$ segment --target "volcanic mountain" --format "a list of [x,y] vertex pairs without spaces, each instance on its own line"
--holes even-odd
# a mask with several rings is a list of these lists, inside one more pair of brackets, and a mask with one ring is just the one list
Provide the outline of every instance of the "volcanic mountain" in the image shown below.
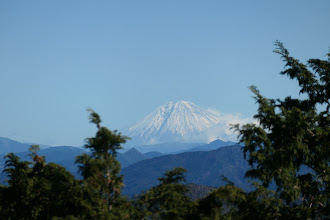
[[191,102],[185,101],[179,101],[177,102],[170,102],[161,106],[143,118],[143,119],[132,126],[124,133],[132,138],[132,143],[147,144],[152,144],[170,142],[198,142],[205,143],[207,140],[202,141],[198,139],[206,130],[217,124],[222,122],[219,116],[209,111],[203,109]]

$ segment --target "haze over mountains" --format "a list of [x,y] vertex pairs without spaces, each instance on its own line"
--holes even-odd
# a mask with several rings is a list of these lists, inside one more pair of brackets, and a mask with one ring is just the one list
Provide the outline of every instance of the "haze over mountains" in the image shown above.
[[[203,185],[216,186],[225,184],[221,179],[221,175],[225,175],[231,181],[247,190],[249,189],[249,184],[244,178],[244,174],[248,167],[247,163],[243,158],[243,153],[239,146],[226,146],[233,143],[217,140],[208,144],[192,148],[185,152],[174,154],[169,154],[165,155],[159,152],[142,153],[133,148],[123,153],[118,153],[117,158],[121,165],[125,183],[124,192],[127,195],[131,195],[138,194],[151,187],[158,184],[158,178],[162,176],[166,170],[172,169],[179,166],[186,168],[188,170],[187,177],[187,183]],[[82,178],[78,172],[77,164],[75,164],[75,157],[88,152],[80,148],[69,146],[60,146],[39,150],[39,156],[46,156],[46,163],[54,162],[64,167],[69,171],[77,178]],[[4,154],[0,154],[0,184],[5,184],[6,177],[5,173],[1,173],[4,168],[5,163]],[[22,160],[31,161],[29,150],[22,152],[15,153]]]
[[[130,127],[121,132],[131,138],[124,146],[123,152],[134,147],[141,152],[144,153],[152,151],[157,151],[163,153],[172,153],[186,151],[192,148],[207,144],[217,139],[234,142],[237,140],[233,132],[229,128],[229,124],[240,122],[235,115],[224,115],[217,112],[203,109],[191,102],[187,101],[179,101],[175,102],[170,102],[161,106]],[[0,145],[3,147],[0,150],[0,154],[5,152],[9,145],[7,144],[10,142],[12,152],[19,152],[26,151],[30,145],[28,144],[23,144],[2,137]],[[51,146],[47,146],[39,145],[43,149]]]
[[[244,179],[244,174],[247,168],[247,163],[244,161],[242,152],[236,142],[220,140],[223,138],[227,140],[230,133],[227,132],[228,126],[228,121],[220,114],[207,110],[203,109],[192,103],[187,101],[179,101],[177,102],[170,102],[161,106],[125,131],[124,134],[132,138],[125,147],[126,152],[121,151],[117,153],[117,158],[121,165],[126,186],[123,191],[129,195],[137,194],[157,184],[157,178],[163,175],[164,171],[180,166],[184,167],[188,170],[187,177],[188,183],[216,186],[224,184],[219,176],[224,175],[229,179],[245,189],[250,188]],[[78,178],[81,177],[78,172],[77,164],[75,164],[75,157],[83,153],[89,152],[81,148],[66,146],[52,147],[40,150],[39,155],[46,156],[46,162],[54,162],[65,167],[69,171]],[[0,172],[4,167],[5,161],[3,158],[7,152],[14,152],[23,160],[30,160],[28,151],[29,145],[20,143],[9,139],[0,137]],[[2,184],[6,176],[2,173],[0,180]]]

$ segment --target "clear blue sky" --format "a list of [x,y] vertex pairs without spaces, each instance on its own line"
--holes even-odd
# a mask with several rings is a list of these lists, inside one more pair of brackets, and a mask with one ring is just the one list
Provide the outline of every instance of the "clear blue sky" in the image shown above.
[[330,47],[330,0],[312,1],[297,0],[293,1],[195,1],[191,0],[149,1],[140,0],[122,1],[87,1],[79,0],[33,1],[20,1],[2,0],[0,4],[0,136],[26,142],[34,142],[52,145],[82,145],[85,138],[93,135],[95,131],[94,126],[88,123],[86,108],[91,107],[101,115],[105,125],[112,129],[120,129],[135,122],[157,107],[169,101],[185,100],[190,101],[204,108],[212,108],[224,113],[239,113],[244,117],[251,117],[257,108],[247,87],[255,84],[266,97],[281,98],[289,94],[296,96],[297,89],[296,82],[278,74],[284,68],[280,57],[273,53],[275,40],[281,40],[293,55],[303,61],[309,58],[324,58]]

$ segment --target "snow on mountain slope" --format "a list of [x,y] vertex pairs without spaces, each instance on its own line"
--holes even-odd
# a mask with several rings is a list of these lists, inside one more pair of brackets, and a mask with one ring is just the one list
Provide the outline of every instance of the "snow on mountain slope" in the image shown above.
[[176,141],[181,142],[186,142],[193,137],[202,133],[213,126],[222,122],[221,118],[217,115],[209,111],[205,110],[190,102],[186,101],[179,101],[177,102],[170,102],[161,106],[128,129],[125,134],[133,138],[133,141],[146,144],[166,142],[172,142]]

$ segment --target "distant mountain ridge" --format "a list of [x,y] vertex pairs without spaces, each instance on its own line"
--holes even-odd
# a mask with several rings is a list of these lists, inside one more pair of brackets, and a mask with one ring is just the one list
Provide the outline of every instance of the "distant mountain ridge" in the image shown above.
[[[140,161],[163,155],[159,152],[147,153],[144,154],[138,151],[137,149],[133,148],[125,152],[126,153],[121,154],[122,159],[124,159],[126,160],[128,164],[126,165],[122,164],[122,167],[125,167],[131,164],[133,164]],[[117,157],[118,161],[122,163],[120,158]]]
[[[122,173],[124,176],[124,182],[126,186],[123,192],[128,195],[138,194],[142,191],[148,189],[152,186],[158,184],[158,178],[163,175],[165,171],[180,166],[184,167],[188,170],[187,177],[187,183],[203,185],[216,186],[223,184],[221,180],[221,175],[225,175],[228,179],[244,189],[249,189],[249,185],[244,178],[244,174],[248,168],[248,164],[243,158],[243,154],[240,146],[235,146],[224,147],[222,146],[229,143],[217,140],[209,144],[191,148],[191,152],[163,155],[159,152],[142,153],[133,148],[122,154],[118,152],[117,157],[122,166]],[[78,172],[77,164],[75,164],[75,157],[84,153],[89,153],[85,150],[80,148],[68,146],[59,146],[40,150],[38,155],[46,156],[46,162],[54,162],[65,167],[69,171],[77,178],[81,178]],[[23,160],[31,160],[29,151],[14,153]],[[4,159],[5,153],[0,156],[0,173],[4,169]],[[2,185],[6,177],[5,173],[1,173],[0,179]],[[216,150],[209,151],[209,149],[220,148]]]
[[229,141],[223,141],[218,139],[214,141],[213,141],[208,144],[197,146],[185,151],[186,152],[206,151],[216,150],[217,149],[221,147],[236,145],[237,145],[237,143]]
[[203,185],[207,185],[217,187],[226,183],[221,178],[222,174],[225,176],[236,185],[246,190],[250,190],[251,186],[244,177],[249,166],[246,160],[244,160],[243,154],[241,146],[236,145],[234,146],[222,147],[216,150],[208,151],[188,152],[177,154],[166,155],[138,162],[122,169],[122,173],[124,176],[124,183],[126,187],[122,190],[125,194],[130,195],[138,194],[147,189],[158,184],[158,178],[162,176],[166,171],[178,167],[183,167],[188,170],[186,177],[187,183],[191,183]]
[[146,116],[141,120],[126,130],[124,133],[132,138],[132,144],[138,145],[171,142],[193,142],[197,135],[201,134],[209,128],[223,121],[219,118],[219,116],[209,111],[203,109],[191,102],[185,101],[180,101],[176,102],[170,102],[161,106]]
[[14,152],[14,153],[27,151],[30,146],[29,144],[25,144],[12,140],[8,138],[2,137],[0,137],[0,154],[7,154],[9,152]]
[[143,153],[145,153],[155,151],[160,152],[165,154],[168,153],[174,153],[180,151],[186,151],[192,148],[200,146],[206,144],[200,143],[184,143],[174,142],[171,142],[167,143],[162,143],[149,145],[135,146],[134,148]]
[[[77,178],[81,178],[80,173],[79,175],[77,164],[75,164],[75,157],[84,153],[90,153],[84,149],[76,147],[70,146],[58,146],[56,147],[50,147],[45,149],[41,149],[38,154],[41,156],[45,156],[47,163],[53,162],[58,164],[66,168],[70,172]],[[8,139],[8,144],[6,148],[2,150],[3,154],[0,154],[0,185],[4,183],[6,176],[2,171],[3,171],[5,164],[5,155],[12,152],[16,154],[20,159],[22,161],[31,161],[30,156],[27,156],[32,152],[28,151],[29,145],[18,142]],[[117,154],[117,158],[123,168],[139,161],[148,159],[163,155],[159,152],[151,152],[143,154],[135,149],[131,149],[126,152],[122,154],[120,153]],[[18,151],[24,151],[22,152],[16,152]],[[13,143],[15,145],[10,145]]]

